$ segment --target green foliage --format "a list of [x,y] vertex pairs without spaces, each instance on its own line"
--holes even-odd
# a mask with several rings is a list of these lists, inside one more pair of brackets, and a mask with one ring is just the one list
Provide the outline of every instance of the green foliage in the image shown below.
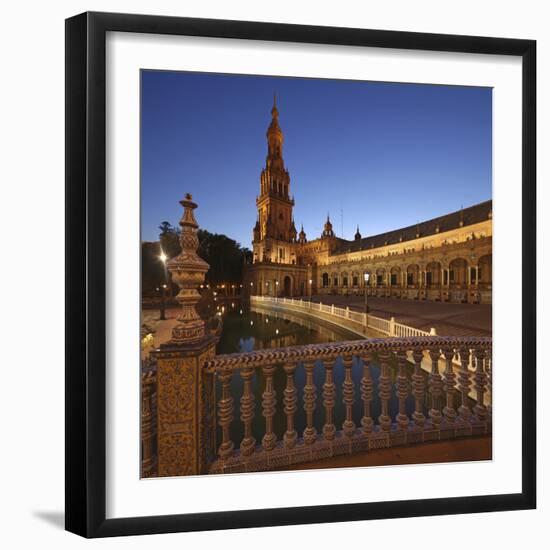
[[239,245],[236,241],[222,234],[213,234],[205,230],[198,230],[199,246],[198,255],[210,264],[210,269],[206,276],[206,281],[211,284],[224,283],[240,283],[242,280],[242,272],[246,257],[246,250]]
[[169,222],[163,221],[159,227],[161,231],[159,238],[161,248],[168,258],[171,258],[180,253],[181,249],[179,241],[179,236],[180,230],[172,226]]
[[[206,276],[206,283],[214,285],[222,283],[229,283],[240,284],[242,280],[243,266],[252,260],[252,254],[250,250],[241,246],[234,240],[223,234],[214,234],[200,228],[198,232],[199,246],[197,252],[199,256],[209,263],[210,269]],[[168,221],[163,221],[159,226],[160,233],[158,242],[142,242],[142,293],[154,295],[157,287],[165,282],[164,266],[160,259],[161,250],[169,259],[174,257],[180,253],[181,249],[179,241],[180,229],[173,227]]]

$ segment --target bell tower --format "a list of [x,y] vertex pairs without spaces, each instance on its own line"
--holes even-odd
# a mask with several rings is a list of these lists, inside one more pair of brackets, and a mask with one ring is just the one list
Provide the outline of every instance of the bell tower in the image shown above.
[[258,221],[254,231],[254,241],[259,242],[268,239],[286,242],[296,242],[296,233],[293,221],[293,212],[294,200],[290,195],[290,177],[288,171],[285,167],[282,153],[284,138],[279,122],[279,114],[276,103],[275,95],[271,111],[272,119],[266,134],[267,140],[267,151],[266,162],[260,177],[260,193],[256,200],[258,212]]

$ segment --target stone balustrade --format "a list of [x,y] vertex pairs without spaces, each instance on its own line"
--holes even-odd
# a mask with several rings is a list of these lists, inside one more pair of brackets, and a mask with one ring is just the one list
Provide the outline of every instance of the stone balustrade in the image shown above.
[[[219,355],[204,363],[203,370],[217,378],[219,389],[217,397],[217,414],[220,437],[216,458],[210,466],[209,473],[226,473],[284,469],[296,464],[334,456],[396,446],[491,433],[492,410],[490,398],[492,369],[491,353],[492,339],[484,337],[431,337],[371,339],[327,344],[316,344],[236,354]],[[273,420],[277,410],[282,411],[286,418],[284,433],[276,433]],[[334,409],[338,398],[343,403],[344,419],[340,426],[335,426]],[[334,371],[337,360],[343,363],[344,377],[340,388],[336,388]],[[242,424],[243,438],[239,441],[231,440],[232,427],[238,419]],[[274,388],[274,377],[278,372],[284,379],[285,388],[278,396]],[[318,404],[322,404],[323,424],[319,431],[313,419]],[[253,426],[257,415],[262,415],[262,436],[255,437]],[[298,404],[297,376],[300,370],[303,379],[302,404]],[[303,430],[298,434],[296,419],[300,405],[304,414]],[[354,418],[354,403],[362,401],[362,417]],[[362,371],[360,383],[353,382],[352,371],[354,366]],[[254,384],[261,384],[261,403],[256,403]],[[396,413],[392,415],[389,404],[393,396],[397,401]],[[426,358],[432,363],[427,375],[421,367]],[[413,399],[415,411],[407,413],[406,402]],[[320,370],[323,384],[316,388],[315,380]],[[375,418],[372,413],[374,403],[380,414]],[[239,396],[235,394],[235,387],[243,387]],[[233,385],[238,378],[242,384]]]
[[429,332],[396,322],[394,318],[386,319],[378,317],[362,312],[351,311],[350,309],[292,298],[263,296],[250,296],[250,305],[261,306],[270,306],[308,315],[312,315],[335,324],[362,336],[366,335],[367,328],[381,336],[402,337],[420,337],[436,335],[434,327]]
[[141,424],[141,477],[151,477],[156,475],[157,471],[157,448],[156,450],[157,431],[156,414],[157,416],[156,389],[156,372],[155,368],[150,362],[146,362],[148,367],[142,368],[141,381],[141,412],[140,416]]

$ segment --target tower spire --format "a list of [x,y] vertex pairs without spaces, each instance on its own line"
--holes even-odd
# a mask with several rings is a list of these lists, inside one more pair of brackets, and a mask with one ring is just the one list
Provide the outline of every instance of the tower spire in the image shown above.
[[334,237],[334,233],[333,229],[332,224],[330,221],[329,213],[327,213],[327,219],[324,225],[324,229],[322,235],[322,237]]
[[279,113],[277,108],[276,99],[276,92],[274,92],[273,97],[273,106],[271,112],[273,120],[274,119],[278,118]]
[[[266,162],[260,177],[260,194],[256,201],[259,218],[259,235],[257,241],[260,242],[267,238],[273,238],[280,241],[295,242],[297,234],[292,213],[294,201],[290,194],[290,177],[283,160],[283,148],[284,136],[278,121],[279,113],[277,107],[277,96],[274,91],[271,113],[272,118],[266,132],[267,144],[267,151]],[[257,257],[262,257],[260,252]]]

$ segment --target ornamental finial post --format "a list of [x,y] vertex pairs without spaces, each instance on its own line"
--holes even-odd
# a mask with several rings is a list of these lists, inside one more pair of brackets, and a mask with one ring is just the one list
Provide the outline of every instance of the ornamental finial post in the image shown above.
[[198,287],[203,282],[210,265],[197,255],[197,250],[199,245],[198,236],[198,224],[193,213],[198,205],[193,201],[191,194],[187,193],[180,203],[185,210],[179,223],[181,228],[180,239],[181,253],[167,262],[167,268],[172,275],[172,279],[180,289],[176,299],[181,306],[181,311],[177,318],[177,324],[173,329],[170,344],[178,345],[197,342],[205,337],[205,324],[196,311],[196,306],[200,299]]

